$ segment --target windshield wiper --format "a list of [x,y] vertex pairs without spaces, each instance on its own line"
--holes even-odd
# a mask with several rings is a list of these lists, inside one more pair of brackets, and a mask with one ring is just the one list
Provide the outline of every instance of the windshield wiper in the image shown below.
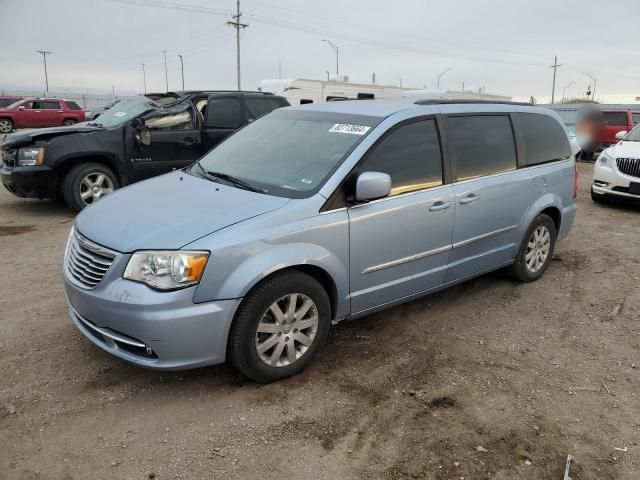
[[213,181],[220,180],[228,182],[232,184],[237,187],[242,188],[249,191],[260,193],[266,193],[266,190],[255,186],[245,181],[233,176],[224,173],[205,170],[199,162],[196,163],[206,178],[207,177]]

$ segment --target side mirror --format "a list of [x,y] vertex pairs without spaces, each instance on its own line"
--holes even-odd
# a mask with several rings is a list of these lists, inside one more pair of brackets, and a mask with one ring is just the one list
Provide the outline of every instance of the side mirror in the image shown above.
[[364,172],[359,175],[356,182],[356,190],[355,197],[357,201],[369,201],[388,196],[391,192],[391,178],[387,173],[369,171],[368,172]]
[[23,106],[18,106],[17,109],[18,110],[20,111],[25,110],[25,107]]
[[147,146],[151,144],[151,134],[148,128],[145,123],[144,119],[140,118],[136,118],[130,123],[135,130],[135,136],[137,141],[143,145]]
[[627,134],[629,132],[625,131],[621,131],[615,134],[615,138],[618,140],[622,140]]

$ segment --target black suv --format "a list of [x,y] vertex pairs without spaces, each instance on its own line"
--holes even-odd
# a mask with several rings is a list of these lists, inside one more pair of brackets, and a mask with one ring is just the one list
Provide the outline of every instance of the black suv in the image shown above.
[[2,164],[0,175],[3,184],[11,192],[19,197],[40,198],[63,198],[69,207],[80,210],[114,189],[191,164],[232,133],[249,122],[278,108],[289,105],[285,98],[259,92],[190,91],[161,94],[151,94],[121,101],[101,115],[96,121],[80,123],[73,126],[24,131],[8,135],[1,146]]

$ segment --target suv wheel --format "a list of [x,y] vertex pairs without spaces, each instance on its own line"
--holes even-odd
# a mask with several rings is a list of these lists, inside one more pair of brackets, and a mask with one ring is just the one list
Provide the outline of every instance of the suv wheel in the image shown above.
[[554,221],[547,214],[539,214],[532,223],[527,231],[514,263],[509,269],[509,272],[513,278],[522,282],[531,282],[540,278],[547,268],[551,260],[554,250],[557,234]]
[[63,121],[63,126],[69,126],[73,125],[77,123],[77,121],[72,119],[67,119]]
[[64,199],[67,205],[74,210],[79,211],[98,200],[103,196],[110,193],[120,186],[116,175],[111,169],[101,164],[95,163],[78,164],[70,170],[64,178],[62,187]]
[[329,298],[321,284],[311,277],[301,272],[291,271],[273,276],[261,284],[246,296],[238,311],[230,332],[228,347],[228,357],[235,367],[248,377],[259,383],[269,383],[298,373],[313,359],[325,341],[328,334],[331,319]]
[[13,131],[14,127],[13,123],[10,119],[2,118],[0,120],[0,133],[7,134]]

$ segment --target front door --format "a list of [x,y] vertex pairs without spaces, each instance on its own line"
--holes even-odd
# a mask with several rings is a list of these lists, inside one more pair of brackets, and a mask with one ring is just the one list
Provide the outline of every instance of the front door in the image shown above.
[[[202,155],[202,143],[201,134],[193,108],[190,106],[183,111],[170,113],[146,119],[145,123],[151,134],[151,144],[146,146],[137,142],[130,151],[129,158],[137,179],[141,179],[169,172],[174,169],[182,168],[192,163]],[[127,127],[131,135],[136,134],[131,127]]]
[[453,170],[456,210],[452,249],[446,282],[456,281],[508,262],[514,258],[521,241],[516,231],[533,200],[534,188],[528,169],[517,170],[516,151],[513,130],[509,115],[475,115],[453,116],[448,118],[448,136]]
[[354,176],[366,171],[388,172],[392,180],[392,191],[389,197],[349,207],[350,237],[350,286],[352,315],[443,285],[451,246],[454,214],[453,191],[451,186],[443,184],[443,164],[436,119],[428,118],[396,127],[374,146],[357,168]]

